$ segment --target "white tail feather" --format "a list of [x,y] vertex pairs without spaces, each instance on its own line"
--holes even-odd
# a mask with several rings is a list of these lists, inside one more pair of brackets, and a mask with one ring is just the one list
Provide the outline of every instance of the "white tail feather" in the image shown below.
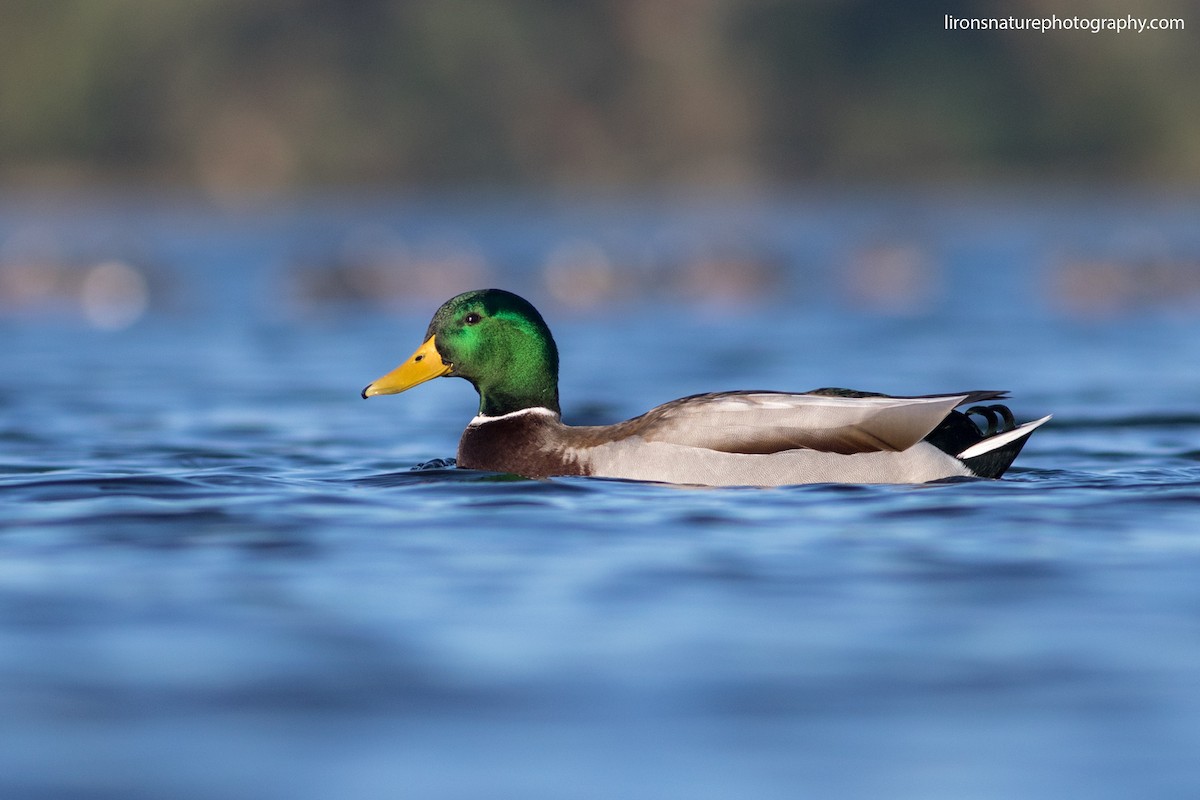
[[958,454],[958,458],[964,460],[975,457],[999,448],[1025,436],[1051,419],[1051,414],[1037,420],[1022,424],[1010,431],[986,438]]

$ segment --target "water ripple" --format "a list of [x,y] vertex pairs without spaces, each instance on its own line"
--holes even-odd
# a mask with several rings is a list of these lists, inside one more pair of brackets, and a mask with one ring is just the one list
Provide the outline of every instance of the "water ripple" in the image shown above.
[[[1195,621],[1200,604],[1200,416],[1134,407],[1123,374],[1145,368],[1145,352],[1114,346],[1103,374],[1057,369],[1028,378],[1047,387],[1031,406],[1058,413],[1003,481],[961,480],[922,486],[819,486],[707,489],[581,478],[538,480],[454,468],[447,458],[474,400],[461,382],[387,403],[359,403],[353,392],[393,354],[347,343],[395,341],[396,320],[356,321],[353,331],[279,329],[221,344],[182,333],[57,343],[82,364],[120,364],[125,376],[76,398],[65,383],[34,403],[21,391],[8,391],[0,432],[0,718],[19,732],[0,753],[0,795],[20,797],[64,774],[60,795],[128,796],[131,774],[158,782],[141,796],[236,796],[229,786],[268,773],[278,797],[379,796],[378,777],[413,794],[411,773],[460,775],[467,752],[504,774],[547,763],[580,786],[580,765],[605,797],[612,763],[645,764],[679,756],[677,775],[696,776],[690,793],[661,781],[645,796],[741,796],[713,791],[730,768],[785,775],[786,793],[749,778],[750,796],[784,796],[810,785],[786,765],[835,771],[866,757],[876,779],[862,796],[888,795],[916,765],[974,764],[972,776],[1005,760],[1101,797],[1110,777],[1130,789],[1129,758],[1161,775],[1193,762],[1198,739],[1187,726],[1200,714]],[[928,362],[874,346],[837,351],[833,317],[812,325],[786,315],[793,340],[833,342],[812,368],[860,369],[882,388],[928,374]],[[570,387],[587,415],[636,412],[629,398],[671,397],[710,387],[727,376],[662,368],[616,390],[604,381]],[[607,375],[614,347],[632,348],[640,337],[622,331],[575,336],[582,372]],[[947,368],[951,385],[989,385],[993,369],[1022,377],[1031,366],[1001,359]],[[677,353],[689,354],[713,338],[704,323],[679,321]],[[1184,370],[1160,370],[1174,398],[1196,395]],[[1092,749],[1061,767],[1063,741],[1087,741]],[[764,352],[762,369],[794,370],[794,358]],[[1018,781],[993,796],[1033,796]],[[1086,347],[1069,362],[1089,370]],[[464,420],[442,408],[463,400]]]

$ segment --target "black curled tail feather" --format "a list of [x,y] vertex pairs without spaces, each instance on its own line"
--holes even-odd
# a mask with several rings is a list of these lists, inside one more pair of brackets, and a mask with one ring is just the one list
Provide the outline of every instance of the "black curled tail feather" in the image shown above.
[[[950,455],[957,457],[972,447],[994,436],[1012,431],[1017,427],[1014,416],[1008,407],[1000,404],[972,406],[965,412],[952,411],[924,440]],[[993,449],[982,452],[962,460],[975,475],[985,478],[999,478],[1009,468],[1021,451],[1032,429],[1028,433]],[[987,427],[981,429],[972,419],[979,416]]]

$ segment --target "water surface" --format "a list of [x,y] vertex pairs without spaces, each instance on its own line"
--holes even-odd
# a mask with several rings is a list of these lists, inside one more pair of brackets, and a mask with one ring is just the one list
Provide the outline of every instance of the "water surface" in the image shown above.
[[[1200,410],[1200,318],[1182,305],[1136,302],[1103,315],[1066,313],[1045,295],[1044,264],[1016,257],[1051,252],[1037,215],[1010,214],[1009,226],[928,224],[921,235],[943,271],[931,296],[910,309],[871,309],[838,293],[840,239],[911,212],[848,205],[828,234],[806,206],[745,211],[755,252],[782,259],[782,284],[741,302],[661,301],[666,286],[581,308],[562,303],[527,269],[560,238],[635,239],[644,232],[623,216],[586,209],[567,219],[425,211],[457,236],[475,235],[499,282],[541,304],[560,342],[564,415],[575,422],[617,421],[689,392],[745,388],[800,390],[833,384],[900,393],[1009,388],[1019,418],[1055,413],[1004,480],[903,487],[816,486],[706,490],[590,479],[526,480],[415,465],[451,456],[476,399],[465,381],[441,380],[404,395],[361,401],[357,391],[416,347],[437,300],[382,306],[353,297],[306,304],[281,300],[298,240],[346,233],[335,210],[191,222],[144,208],[97,212],[71,227],[52,215],[30,217],[73,247],[96,231],[146,232],[144,264],[161,264],[159,301],[126,329],[99,330],[71,311],[15,309],[0,321],[0,795],[29,798],[607,797],[1194,797],[1200,786]],[[639,222],[660,242],[706,227],[694,213]],[[1069,219],[1079,232],[1106,227],[1112,215],[1089,205]],[[1158,217],[1164,237],[1186,250],[1190,240],[1170,214]],[[418,222],[386,207],[401,236]],[[7,234],[33,223],[9,210]]]

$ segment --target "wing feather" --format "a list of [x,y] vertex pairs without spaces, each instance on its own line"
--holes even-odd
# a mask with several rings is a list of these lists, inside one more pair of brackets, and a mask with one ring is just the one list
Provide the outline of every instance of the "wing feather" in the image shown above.
[[766,392],[729,392],[688,397],[659,406],[646,414],[613,427],[612,433],[619,437],[640,436],[648,441],[691,446],[732,453],[765,454],[804,448],[842,454],[906,450],[922,440],[956,407],[981,394],[972,392],[924,397],[852,396]]

